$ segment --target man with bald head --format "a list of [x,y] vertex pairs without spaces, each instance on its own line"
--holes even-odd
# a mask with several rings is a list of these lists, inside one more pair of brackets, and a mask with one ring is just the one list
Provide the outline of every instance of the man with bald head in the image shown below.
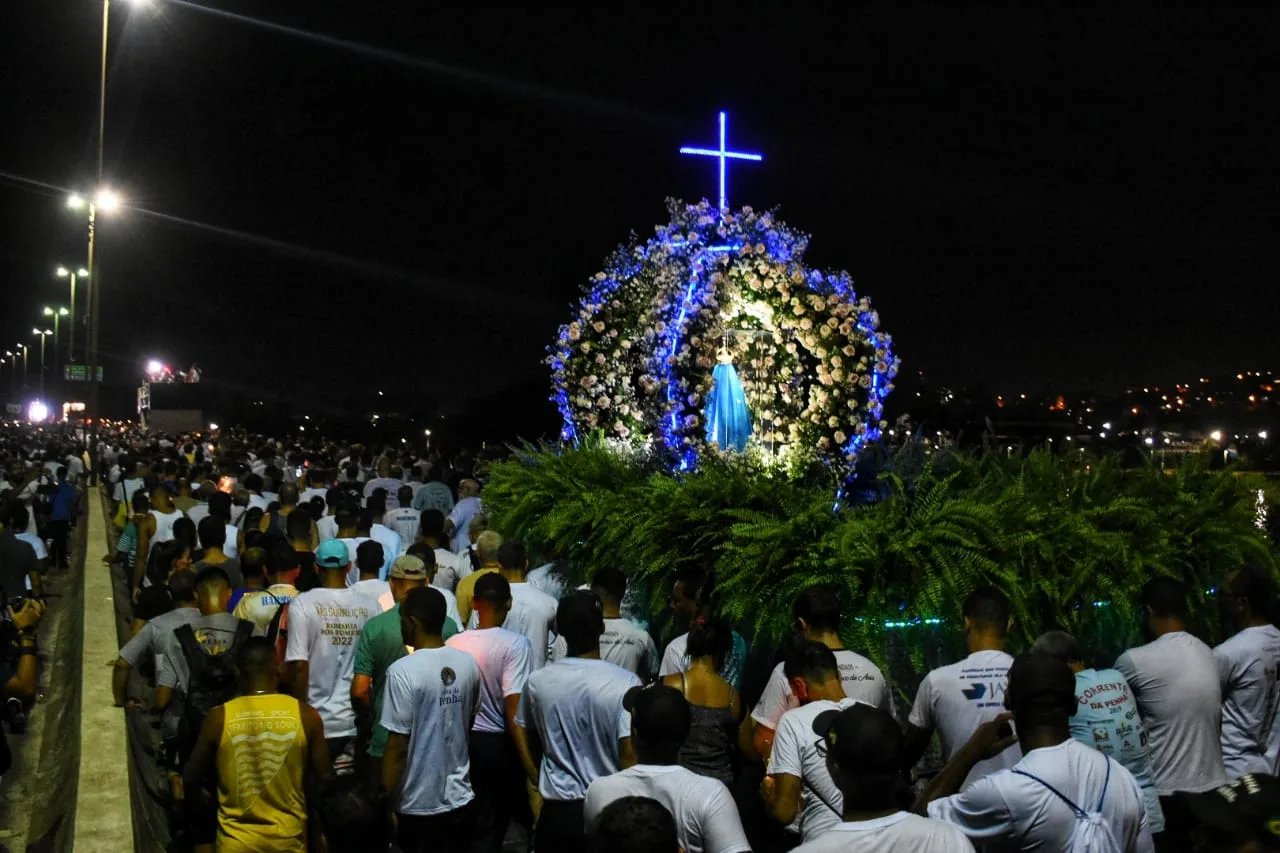
[[472,519],[481,513],[480,485],[475,479],[463,479],[458,488],[458,501],[446,520],[446,533],[451,539],[451,548],[454,553],[463,553],[471,546],[469,531]]

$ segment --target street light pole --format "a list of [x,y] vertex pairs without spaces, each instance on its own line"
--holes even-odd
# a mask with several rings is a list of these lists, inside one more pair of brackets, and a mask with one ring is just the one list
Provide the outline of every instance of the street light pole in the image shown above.
[[43,310],[43,316],[52,316],[54,320],[54,348],[55,374],[60,377],[61,373],[60,368],[61,364],[60,347],[60,320],[62,316],[67,316],[71,313],[66,306],[59,306],[57,309],[46,306]]
[[88,272],[85,268],[71,269],[59,266],[56,271],[57,277],[70,279],[70,298],[68,314],[70,318],[69,341],[67,353],[67,363],[74,363],[75,359],[74,355],[76,334],[76,327],[82,321],[76,313],[76,288],[78,278],[88,279]]
[[28,372],[29,350],[28,345],[22,341],[15,345],[22,348],[23,366],[23,389],[26,388],[28,380]]
[[[88,348],[88,380],[90,384],[89,417],[96,425],[99,418],[99,384],[98,380],[100,283],[94,272],[94,253],[96,204],[90,203],[89,217],[87,269],[89,273],[88,295],[90,322]],[[99,193],[103,184],[103,172],[105,129],[105,118],[110,0],[103,0],[101,57],[100,62],[100,89],[97,146],[97,186]]]
[[38,328],[33,328],[33,334],[40,337],[40,366],[39,389],[40,397],[43,398],[45,394],[46,346],[46,340],[48,335],[53,334],[53,330],[42,330]]

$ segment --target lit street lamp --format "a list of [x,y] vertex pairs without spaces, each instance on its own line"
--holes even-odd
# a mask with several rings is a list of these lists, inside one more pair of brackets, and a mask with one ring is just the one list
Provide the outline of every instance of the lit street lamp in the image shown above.
[[[100,289],[94,269],[94,249],[96,212],[99,208],[108,215],[120,207],[120,197],[104,187],[104,152],[108,57],[110,0],[102,0],[102,30],[99,83],[98,123],[96,145],[96,185],[99,189],[94,199],[88,203],[89,220],[88,228],[87,276],[89,283],[87,321],[88,331],[87,362],[89,389],[88,419],[95,421],[99,418],[98,347],[100,312]],[[85,206],[86,202],[83,197],[73,195],[69,202],[73,208]],[[132,0],[132,6],[145,5],[145,0]]]
[[[90,419],[98,417],[98,340],[100,289],[94,270],[96,221],[98,210],[111,215],[121,207],[121,197],[109,188],[101,187],[89,200],[79,194],[73,194],[67,198],[68,207],[74,210],[88,209],[88,239],[86,273],[85,277],[88,281],[88,359],[88,381],[90,385],[90,403],[87,414]],[[104,1],[103,82],[102,95],[102,104],[105,109],[106,28],[105,5]],[[100,116],[100,135],[98,149],[98,170],[101,177],[102,145]]]
[[[23,387],[26,387],[28,376],[28,369],[29,349],[27,343],[19,342],[14,345],[22,349],[23,369]],[[15,376],[16,374],[16,354],[15,356]]]
[[77,279],[88,279],[88,269],[78,268],[73,270],[60,266],[56,270],[57,277],[70,279],[70,302],[69,313],[71,317],[69,335],[69,344],[67,354],[67,361],[73,364],[75,360],[75,348],[76,328],[82,320],[76,315],[76,291]]
[[45,362],[46,344],[46,340],[49,335],[54,334],[53,330],[33,328],[33,335],[39,336],[41,340],[40,353],[40,394],[43,398],[45,390],[45,374],[46,366]]
[[60,321],[62,317],[69,316],[71,312],[66,306],[60,306],[56,308],[57,309],[46,306],[43,309],[43,316],[52,316],[54,320],[54,352],[55,372],[60,375]]

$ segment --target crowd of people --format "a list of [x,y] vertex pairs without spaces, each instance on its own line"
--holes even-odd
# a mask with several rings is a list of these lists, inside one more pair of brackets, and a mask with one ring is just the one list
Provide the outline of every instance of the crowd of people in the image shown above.
[[7,773],[14,762],[13,747],[8,736],[24,735],[37,698],[41,671],[37,633],[45,612],[45,580],[51,573],[64,571],[69,568],[71,534],[82,513],[81,487],[86,469],[83,448],[59,434],[40,435],[27,431],[0,431],[0,576],[0,701],[5,729],[0,729],[0,775]]
[[133,592],[133,634],[114,666],[116,704],[159,716],[174,849],[234,851],[691,851],[1093,851],[1260,850],[1280,848],[1280,732],[1275,729],[1280,633],[1268,620],[1273,592],[1270,572],[1250,564],[1232,568],[1220,592],[1231,638],[1211,649],[1189,632],[1188,595],[1176,580],[1155,577],[1142,591],[1143,630],[1149,639],[1105,668],[1069,633],[1050,630],[1025,651],[1008,648],[1013,625],[1008,599],[995,588],[974,589],[962,604],[967,657],[927,673],[900,721],[892,685],[874,662],[841,642],[846,613],[835,588],[812,586],[791,602],[795,632],[758,695],[746,695],[747,641],[717,612],[713,575],[685,569],[672,578],[669,640],[626,614],[627,576],[616,566],[591,567],[585,586],[574,586],[555,564],[532,567],[524,545],[489,528],[475,466],[393,448],[298,448],[264,440],[226,438],[215,446],[192,439],[97,447],[96,463],[120,533],[110,562]]

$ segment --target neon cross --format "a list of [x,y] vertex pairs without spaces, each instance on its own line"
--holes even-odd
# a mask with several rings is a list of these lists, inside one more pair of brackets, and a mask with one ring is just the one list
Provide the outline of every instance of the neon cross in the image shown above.
[[728,210],[726,190],[726,163],[728,159],[746,160],[759,162],[763,159],[761,154],[739,152],[726,150],[727,118],[725,111],[720,111],[719,116],[719,149],[713,149],[690,147],[680,147],[680,153],[689,155],[713,157],[719,159],[719,209],[723,211]]

